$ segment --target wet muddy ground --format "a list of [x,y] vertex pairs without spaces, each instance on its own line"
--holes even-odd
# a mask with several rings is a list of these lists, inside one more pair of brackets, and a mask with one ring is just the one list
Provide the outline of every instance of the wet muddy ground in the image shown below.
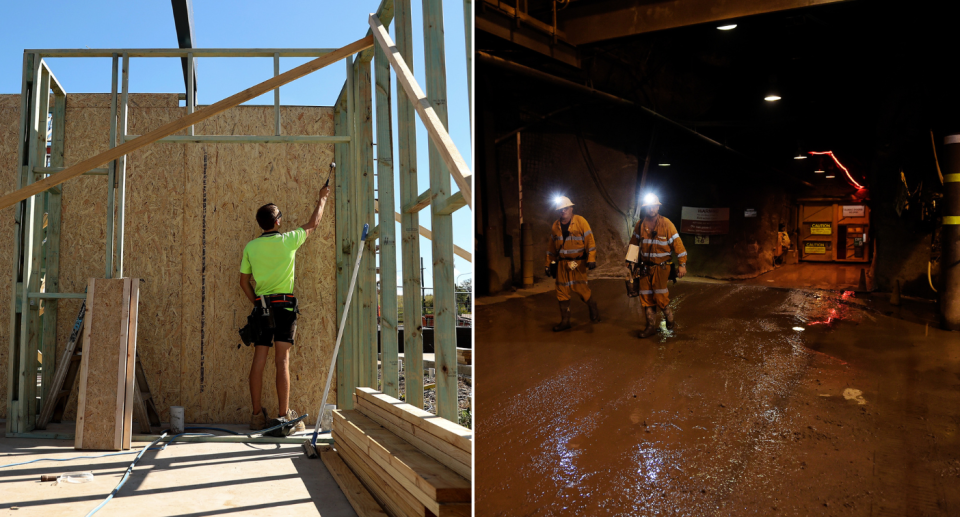
[[476,363],[476,508],[478,516],[509,515],[960,515],[960,335],[883,314],[848,292],[780,289],[736,284],[681,283],[670,289],[679,325],[675,334],[640,340],[636,337],[643,324],[637,300],[626,298],[622,280],[591,281],[604,321],[591,325],[585,304],[573,301],[573,329],[556,335],[550,330],[560,317],[555,297],[550,292],[477,307]]

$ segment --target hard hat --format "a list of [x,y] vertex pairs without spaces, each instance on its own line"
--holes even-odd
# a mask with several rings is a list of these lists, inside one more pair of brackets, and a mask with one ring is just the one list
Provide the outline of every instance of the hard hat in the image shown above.
[[575,206],[572,202],[568,197],[564,196],[558,196],[555,200],[555,207],[557,210],[572,206]]
[[657,195],[649,193],[644,196],[643,201],[641,207],[653,206],[657,206],[661,205],[661,204]]

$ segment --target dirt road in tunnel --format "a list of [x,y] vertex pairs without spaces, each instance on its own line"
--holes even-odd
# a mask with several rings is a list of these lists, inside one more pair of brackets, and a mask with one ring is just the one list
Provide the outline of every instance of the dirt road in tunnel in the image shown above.
[[960,513],[960,335],[886,316],[873,310],[851,292],[778,289],[748,285],[680,283],[671,289],[678,324],[675,333],[641,340],[636,337],[643,324],[637,299],[628,299],[621,280],[591,281],[604,321],[590,324],[585,303],[573,301],[573,329],[558,334],[550,330],[560,317],[554,294],[547,293],[476,307],[476,516],[604,515],[955,515]]

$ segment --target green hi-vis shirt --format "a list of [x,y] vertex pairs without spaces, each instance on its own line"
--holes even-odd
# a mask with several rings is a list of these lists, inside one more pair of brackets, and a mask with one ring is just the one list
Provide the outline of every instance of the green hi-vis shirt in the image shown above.
[[256,283],[255,292],[258,296],[274,294],[292,294],[294,286],[295,254],[297,249],[305,242],[307,235],[302,227],[285,233],[273,233],[261,236],[249,242],[244,248],[241,266],[241,274],[252,274]]

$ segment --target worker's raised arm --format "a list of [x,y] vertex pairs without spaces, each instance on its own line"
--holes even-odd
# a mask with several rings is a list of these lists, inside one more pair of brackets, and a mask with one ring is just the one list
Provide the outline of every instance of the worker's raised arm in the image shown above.
[[322,217],[325,206],[326,200],[329,194],[329,186],[325,186],[320,191],[320,197],[316,207],[307,223],[302,226],[307,236],[308,236],[317,228]]

